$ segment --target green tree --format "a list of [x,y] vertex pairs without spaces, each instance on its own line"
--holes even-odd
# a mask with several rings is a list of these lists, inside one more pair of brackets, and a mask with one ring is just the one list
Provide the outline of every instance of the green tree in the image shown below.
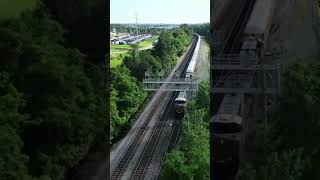
[[173,150],[173,151],[169,153],[166,157],[166,159],[163,165],[163,171],[165,172],[161,178],[161,179],[168,180],[173,180],[177,179],[181,180],[188,179],[192,179],[193,176],[191,171],[190,170],[190,166],[185,164],[187,161],[185,157],[184,152],[177,150]]
[[104,116],[104,105],[101,93],[102,88],[100,68],[86,60],[85,56],[76,49],[64,47],[63,28],[49,17],[44,8],[40,6],[31,11],[23,13],[21,17],[0,22],[0,51],[4,53],[0,55],[5,60],[0,62],[2,75],[10,77],[10,86],[6,85],[5,81],[0,82],[0,86],[9,88],[2,88],[0,96],[2,99],[0,103],[1,111],[1,122],[0,127],[5,133],[1,136],[0,141],[11,145],[1,146],[0,167],[4,179],[26,179],[30,176],[42,179],[63,179],[68,171],[78,165],[80,161],[84,159],[95,142]]
[[179,142],[178,149],[174,150],[167,155],[164,165],[164,173],[161,179],[209,179],[210,166],[209,162],[210,156],[209,134],[207,114],[208,114],[208,109],[197,109],[195,105],[193,105],[190,112],[186,116],[182,127],[183,131],[181,136],[182,138]]
[[203,81],[199,83],[199,91],[198,91],[195,99],[196,103],[199,107],[200,108],[208,108],[210,105],[210,86],[209,81]]
[[52,16],[52,18],[60,22],[66,30],[65,38],[66,40],[65,42],[68,47],[74,47],[78,48],[81,52],[86,54],[89,58],[87,60],[101,65],[103,62],[104,56],[106,52],[105,45],[105,39],[100,37],[106,37],[105,33],[106,15],[107,1],[103,0],[94,0],[96,1],[87,0],[71,1],[57,0],[53,1],[49,0],[41,0]]
[[24,102],[22,98],[20,93],[18,93],[15,87],[10,82],[10,78],[9,74],[4,71],[0,71],[0,135],[0,179],[14,180],[18,180],[29,179],[27,164],[28,160],[28,156],[24,155],[21,150],[24,144],[19,134],[19,130],[26,119],[26,116],[21,114],[19,110],[23,105]]
[[275,152],[270,154],[268,160],[265,161],[257,167],[255,168],[247,164],[246,167],[240,171],[239,180],[252,180],[256,179],[271,180],[296,180],[302,177],[303,171],[306,167],[308,163],[308,159],[303,156],[302,149],[294,149],[294,150],[279,152],[281,153]]
[[112,86],[111,89],[110,106],[112,115],[111,122],[111,135],[112,139],[117,139],[121,136],[120,132],[124,131],[130,124],[130,121],[132,117],[137,111],[140,107],[140,106],[144,101],[147,95],[146,92],[144,92],[139,83],[134,77],[130,76],[130,70],[124,66],[119,66],[111,69],[110,78]]

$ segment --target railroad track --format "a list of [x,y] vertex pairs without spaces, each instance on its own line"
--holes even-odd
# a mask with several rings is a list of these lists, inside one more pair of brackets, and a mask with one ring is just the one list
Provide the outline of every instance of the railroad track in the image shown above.
[[130,179],[132,180],[136,180],[143,179],[146,172],[146,168],[147,168],[152,157],[156,146],[159,139],[162,131],[165,126],[167,118],[169,114],[171,108],[174,103],[174,99],[173,98],[175,93],[173,93],[169,101],[169,105],[167,106],[166,107],[164,115],[161,118],[159,122],[158,120],[156,127],[153,132],[151,138],[150,138],[146,147],[140,159],[138,164],[134,170]]
[[[178,96],[179,92],[173,92],[171,95],[165,110],[162,116],[159,121],[158,121],[155,129],[153,130],[152,135],[147,144],[137,166],[135,167],[134,171],[131,176],[130,180],[137,180],[144,179],[144,177],[146,173],[146,169],[149,165],[156,147],[162,131],[165,126],[165,123],[172,107],[173,107],[175,98]],[[175,144],[177,140],[178,136],[180,130],[181,122],[180,122],[176,124],[171,132],[169,143],[169,146],[173,147],[173,143]],[[181,66],[183,66],[183,70],[181,74],[180,73],[180,78],[181,78],[185,77],[187,68],[190,61],[192,57],[197,41],[193,42],[192,50],[187,55],[188,60]]]
[[[170,134],[169,141],[168,145],[166,149],[166,152],[170,152],[175,146],[178,140],[178,138],[180,134],[182,128],[181,125],[182,127],[182,122],[180,121],[178,121],[174,127],[174,128],[171,132]],[[157,179],[159,179],[163,173],[163,169],[162,168],[163,162],[165,158],[165,156],[163,156],[162,161],[160,165],[160,170],[157,175],[156,178]]]
[[242,5],[240,14],[237,18],[237,20],[228,36],[226,45],[224,48],[224,52],[225,54],[229,53],[233,53],[239,49],[239,42],[244,29],[245,29],[248,19],[249,19],[256,0],[246,0]]
[[[252,11],[254,7],[256,0],[244,0],[242,4],[240,6],[240,10],[241,8],[239,15],[235,18],[238,20],[236,20],[227,36],[225,45],[224,45],[222,54],[228,54],[235,53],[239,52],[241,35],[243,32],[250,17]],[[211,97],[211,102],[217,102],[213,104],[214,109],[218,109],[224,95],[220,94],[216,94]],[[224,76],[224,75],[229,72],[224,70],[222,71],[216,72],[214,76],[216,78]],[[213,115],[215,112],[215,110],[211,112],[214,113],[210,115]]]
[[[144,136],[144,133],[148,125],[156,111],[164,100],[167,93],[165,92],[161,92],[160,97],[156,100],[155,105],[150,112],[147,118],[139,129],[137,133],[134,137],[126,151],[122,156],[116,166],[116,167],[111,174],[111,180],[116,180],[121,179],[130,161],[133,157],[140,143]],[[146,146],[137,166],[132,174],[131,179],[142,178],[145,172],[145,168],[149,165],[149,161],[153,154],[155,146],[157,145],[158,138],[159,138],[170,110],[174,102],[174,98],[177,96],[177,92],[173,92],[171,96],[169,102],[169,106],[167,106],[163,114],[160,119],[157,123],[156,128],[153,129],[151,137],[148,141],[147,146]],[[181,76],[185,75],[185,72],[193,53],[195,48],[196,42],[193,42],[192,47],[191,46],[192,51],[187,52],[186,57],[187,55],[188,61],[183,63],[179,66],[183,66],[183,72]]]
[[141,141],[146,128],[148,125],[154,114],[162,102],[165,98],[165,93],[162,92],[156,102],[154,107],[152,109],[147,118],[143,124],[140,128],[138,132],[130,143],[129,147],[128,148],[117,164],[115,169],[112,173],[111,178],[111,180],[116,180],[122,177],[123,174],[126,167],[127,167],[128,163],[132,158],[136,150],[137,146]]
[[[238,54],[240,49],[241,44],[240,40],[247,23],[249,19],[255,4],[256,0],[244,0],[240,8],[242,8],[241,9],[240,13],[232,27],[231,30],[227,36],[225,45],[223,48],[223,54]],[[211,178],[218,179],[228,179],[233,176],[232,167],[228,167],[231,168],[231,169],[226,169],[226,166],[221,169],[217,166],[214,165],[214,170],[211,170]],[[225,94],[215,94],[211,95],[211,100],[212,100],[217,103],[211,105],[213,105],[215,109],[218,109],[223,99],[224,95]],[[231,71],[226,70],[222,70],[220,71],[215,73],[214,78],[220,77],[225,74],[227,74]],[[215,110],[210,112],[214,114],[210,114],[212,117],[216,112]],[[213,163],[212,161],[211,159],[211,163]]]

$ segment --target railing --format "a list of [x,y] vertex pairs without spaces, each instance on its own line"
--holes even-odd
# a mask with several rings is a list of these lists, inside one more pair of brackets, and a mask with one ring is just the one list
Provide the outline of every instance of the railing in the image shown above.
[[143,86],[144,90],[149,91],[186,91],[190,92],[198,91],[198,82],[194,81],[193,81],[190,79],[174,79],[171,81],[166,81],[163,79],[152,79],[148,78],[150,79],[145,79],[143,82]]
[[257,65],[257,58],[252,56],[247,55],[231,54],[222,54],[213,57],[213,65],[248,65]]
[[230,73],[225,73],[218,77],[213,80],[211,86],[211,93],[248,93],[252,94],[259,93],[271,94],[275,94],[279,93],[280,87],[280,65],[272,66],[258,65],[255,70],[245,74]]

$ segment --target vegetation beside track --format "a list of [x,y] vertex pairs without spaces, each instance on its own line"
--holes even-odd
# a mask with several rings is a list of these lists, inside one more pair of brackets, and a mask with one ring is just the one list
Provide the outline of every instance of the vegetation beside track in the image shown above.
[[209,91],[209,81],[203,81],[200,85],[199,90],[194,101],[189,104],[188,107],[187,112],[183,120],[182,130],[182,134],[176,149],[172,150],[166,157],[165,161],[163,165],[163,173],[161,179],[171,180],[180,179],[192,180],[190,179],[208,180],[210,177],[210,159],[209,128],[209,108],[210,104],[209,99],[210,96]]
[[202,24],[196,24],[191,26],[194,32],[197,33],[202,36],[209,36],[210,32],[210,23],[204,23]]
[[247,140],[251,144],[247,148],[251,151],[255,158],[242,167],[240,173],[240,177],[245,180],[256,179],[275,180],[273,179],[289,180],[320,179],[320,174],[319,170],[320,166],[320,146],[319,142],[320,132],[320,77],[320,63],[308,64],[310,65],[298,64],[292,65],[284,75],[284,82],[283,93],[280,99],[280,104],[276,111],[270,117],[267,123],[263,125],[248,137],[254,138]]
[[[96,150],[96,143],[105,146],[107,141],[105,129],[106,121],[105,114],[104,87],[102,61],[104,52],[99,51],[99,38],[93,38],[88,29],[81,27],[89,27],[95,29],[94,37],[102,37],[99,28],[101,22],[105,21],[105,16],[101,15],[103,21],[99,21],[99,17],[94,14],[104,12],[103,2],[84,0],[80,0],[84,6],[79,7],[74,12],[75,2],[63,1],[49,1],[43,0],[41,4],[35,5],[35,7],[19,13],[17,8],[17,14],[0,20],[0,131],[0,179],[13,180],[54,180],[73,179],[66,176],[87,157],[91,150]],[[11,7],[24,6],[25,2],[7,1],[7,3],[13,3]],[[88,50],[85,46],[95,43],[95,49]],[[63,14],[67,12],[72,12],[72,21],[67,21],[70,16]],[[64,17],[62,21],[58,21],[60,15]],[[60,10],[54,14],[55,8]],[[0,9],[6,7],[0,5]],[[100,22],[92,21],[92,18]],[[77,40],[76,44],[73,40]]]
[[38,0],[30,0],[26,1],[16,0],[3,0],[1,1],[0,2],[0,18],[6,18],[19,17],[21,13],[27,10],[31,10],[36,7]]
[[190,27],[186,25],[183,25],[178,28],[169,30],[165,30],[159,35],[158,42],[153,49],[139,51],[139,45],[133,45],[127,56],[123,57],[123,64],[116,67],[111,68],[111,74],[110,78],[111,82],[111,86],[110,113],[111,113],[110,126],[111,131],[110,136],[110,142],[113,143],[125,135],[128,128],[132,123],[132,118],[144,102],[147,95],[142,88],[141,83],[147,70],[156,77],[159,77],[159,73],[162,69],[165,73],[169,72],[176,63],[177,58],[183,54],[187,47],[192,42],[193,33]]

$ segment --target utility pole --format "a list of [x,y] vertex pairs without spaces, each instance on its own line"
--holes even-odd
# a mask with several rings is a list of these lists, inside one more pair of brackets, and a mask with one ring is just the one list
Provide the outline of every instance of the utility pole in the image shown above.
[[140,34],[139,33],[138,28],[138,13],[136,11],[135,15],[136,25],[136,35]]

